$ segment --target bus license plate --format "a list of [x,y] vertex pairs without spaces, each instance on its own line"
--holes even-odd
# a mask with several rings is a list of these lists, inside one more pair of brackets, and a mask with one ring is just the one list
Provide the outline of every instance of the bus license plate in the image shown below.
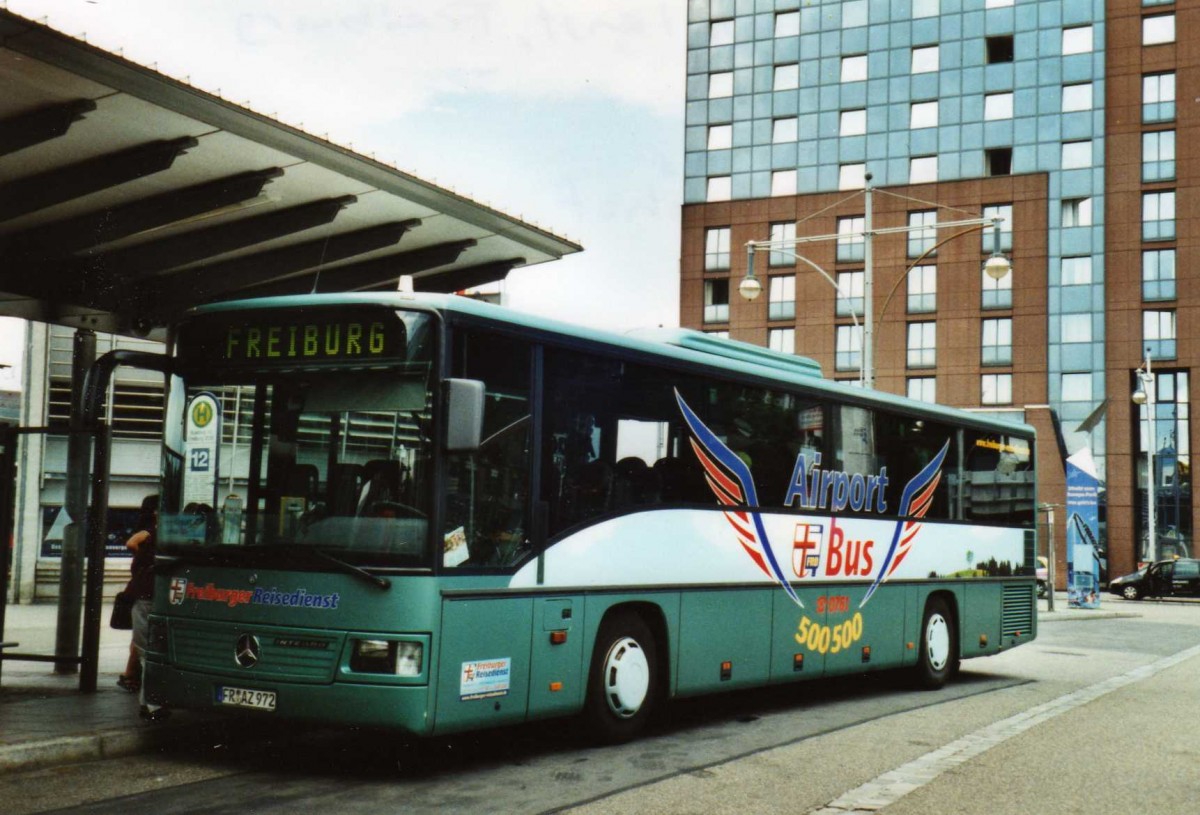
[[276,706],[276,692],[263,691],[224,686],[217,686],[216,691],[217,704],[248,708],[273,712]]

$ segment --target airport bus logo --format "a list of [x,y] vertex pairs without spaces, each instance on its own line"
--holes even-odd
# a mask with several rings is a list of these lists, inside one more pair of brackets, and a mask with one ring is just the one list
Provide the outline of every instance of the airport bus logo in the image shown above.
[[175,577],[170,580],[168,597],[171,605],[182,605],[186,597],[186,593],[188,581],[187,578]]
[[[680,411],[692,434],[691,447],[704,471],[706,481],[719,502],[727,508],[724,514],[744,551],[763,572],[778,584],[799,607],[805,608],[776,558],[761,517],[753,478],[749,465],[702,422],[676,389],[675,394]],[[864,607],[880,585],[894,573],[907,556],[936,495],[949,445],[948,439],[936,455],[906,484],[902,492],[892,539],[875,577],[859,605]],[[812,479],[813,491],[832,497],[833,501],[817,500],[813,506],[802,500],[801,507],[837,510],[845,508],[883,513],[887,511],[885,492],[887,485],[886,469],[882,467],[876,476],[830,472]],[[824,540],[822,524],[797,524],[793,547],[793,572],[797,578],[815,577],[819,569]],[[858,550],[864,559],[861,574],[865,576],[873,570],[869,550],[874,541],[862,541]],[[797,473],[805,474],[804,457],[802,453],[797,462]],[[784,503],[791,506],[793,496],[790,491]],[[829,567],[833,565],[837,552],[831,551]],[[836,537],[839,527],[834,523],[831,536]],[[793,489],[801,484],[793,474]]]

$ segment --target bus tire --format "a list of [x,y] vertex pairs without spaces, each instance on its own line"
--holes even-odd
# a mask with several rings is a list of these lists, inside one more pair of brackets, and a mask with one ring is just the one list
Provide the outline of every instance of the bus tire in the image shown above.
[[595,739],[603,743],[612,744],[627,741],[642,730],[650,716],[657,700],[659,682],[656,644],[651,630],[639,616],[631,612],[619,612],[606,618],[599,630],[594,647],[584,711],[585,724]]
[[959,659],[955,619],[945,600],[935,596],[927,602],[921,626],[918,662],[914,670],[914,681],[919,688],[933,690],[943,687],[958,667]]

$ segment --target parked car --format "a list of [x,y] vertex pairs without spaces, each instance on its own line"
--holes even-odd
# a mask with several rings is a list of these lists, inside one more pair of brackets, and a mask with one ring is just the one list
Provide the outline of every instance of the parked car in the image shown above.
[[1181,558],[1156,562],[1133,573],[1110,580],[1108,587],[1109,592],[1129,600],[1136,600],[1151,596],[1156,597],[1179,596],[1200,596],[1200,560]]
[[1035,571],[1037,586],[1037,596],[1041,598],[1045,597],[1047,593],[1048,581],[1048,562],[1046,557],[1042,556],[1037,556],[1038,565]]

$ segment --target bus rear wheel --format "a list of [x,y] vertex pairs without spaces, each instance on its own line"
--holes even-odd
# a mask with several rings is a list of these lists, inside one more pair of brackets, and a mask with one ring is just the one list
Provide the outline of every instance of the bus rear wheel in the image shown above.
[[956,627],[954,617],[944,599],[936,597],[927,602],[921,628],[918,662],[914,671],[914,678],[918,687],[931,690],[943,687],[950,676],[957,668],[959,664]]
[[630,612],[619,612],[605,620],[598,633],[593,654],[584,713],[586,724],[594,737],[604,743],[620,743],[634,737],[645,725],[657,701],[658,679],[656,644],[651,630],[640,617]]

